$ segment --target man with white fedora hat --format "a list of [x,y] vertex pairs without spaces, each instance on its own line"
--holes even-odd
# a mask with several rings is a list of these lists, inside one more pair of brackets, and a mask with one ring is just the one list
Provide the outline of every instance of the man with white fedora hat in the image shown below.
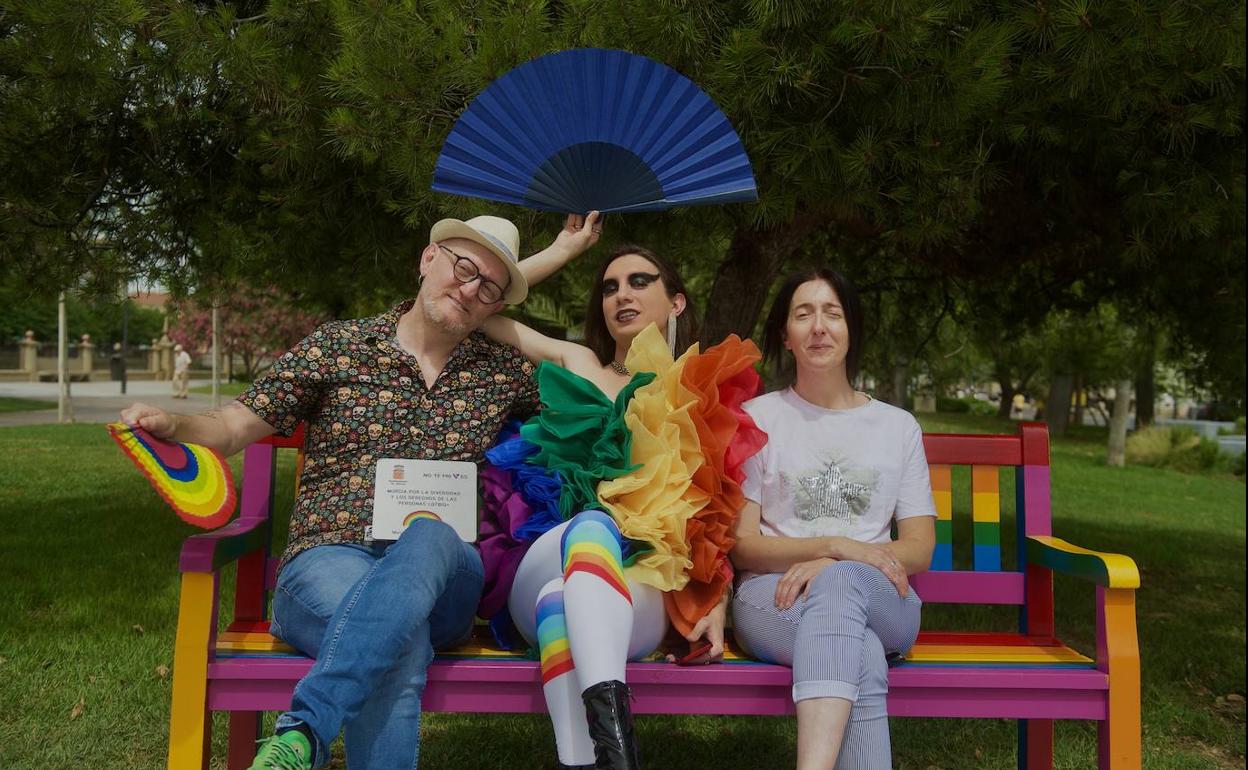
[[494,216],[441,220],[434,225],[419,260],[419,288],[416,296],[375,317],[325,323],[286,353],[237,400],[222,409],[196,416],[176,415],[138,403],[122,411],[122,420],[165,439],[206,445],[228,455],[274,432],[289,436],[301,423],[306,426],[304,469],[273,596],[271,632],[318,662],[296,687],[291,709],[278,717],[275,735],[263,742],[252,767],[307,770],[327,764],[333,740],[343,731],[350,770],[384,770],[416,767],[419,745],[420,702],[434,649],[461,640],[470,629],[484,579],[479,553],[435,516],[417,518],[393,541],[370,541],[376,467],[382,459],[480,461],[509,416],[527,416],[539,407],[532,365],[517,350],[490,340],[477,329],[490,315],[525,298],[529,281],[539,281],[597,241],[600,232],[596,212],[587,217],[571,216],[550,247],[518,264],[519,234],[513,222]]

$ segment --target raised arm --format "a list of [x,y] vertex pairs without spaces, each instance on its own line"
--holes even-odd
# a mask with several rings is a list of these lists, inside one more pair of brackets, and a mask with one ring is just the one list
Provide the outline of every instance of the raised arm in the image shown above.
[[228,456],[273,433],[275,428],[239,402],[232,402],[222,408],[195,415],[174,414],[142,403],[136,403],[122,410],[120,419],[128,425],[141,427],[158,438],[179,442],[200,444],[216,450]]
[[588,215],[568,214],[563,228],[552,243],[545,249],[519,262],[518,266],[530,287],[540,283],[556,272],[573,259],[596,244],[602,232],[601,215],[596,211],[591,211]]
[[504,316],[497,315],[487,318],[481,330],[492,339],[519,349],[523,355],[535,364],[545,361],[559,365],[582,376],[588,377],[601,367],[593,353],[588,349],[575,343],[551,338],[519,322]]

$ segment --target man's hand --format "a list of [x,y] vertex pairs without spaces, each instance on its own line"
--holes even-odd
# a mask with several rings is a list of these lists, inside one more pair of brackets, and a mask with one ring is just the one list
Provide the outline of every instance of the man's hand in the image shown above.
[[147,431],[157,438],[171,440],[177,428],[177,417],[159,408],[136,402],[121,411],[120,415],[121,421],[132,427],[139,427]]
[[120,412],[121,420],[128,425],[140,427],[163,440],[203,445],[228,456],[273,433],[275,428],[236,400],[217,410],[212,410],[195,415],[182,415],[169,413],[155,407],[139,403],[133,404]]
[[557,248],[564,250],[572,257],[578,256],[596,244],[600,237],[603,229],[600,212],[592,211],[587,215],[568,214],[563,227],[552,245]]

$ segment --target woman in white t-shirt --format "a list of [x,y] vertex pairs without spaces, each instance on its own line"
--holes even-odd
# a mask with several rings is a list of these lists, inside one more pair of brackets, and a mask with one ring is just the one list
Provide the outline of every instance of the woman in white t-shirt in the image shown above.
[[[921,602],[908,585],[908,575],[927,570],[935,542],[934,509],[920,427],[910,413],[875,400],[851,387],[862,357],[862,309],[854,286],[834,270],[816,269],[790,275],[775,300],[764,329],[764,357],[778,369],[795,371],[792,386],[746,402],[745,409],[769,436],[768,445],[745,464],[744,504],[737,527],[738,542],[730,556],[740,572],[733,608],[736,637],[743,647],[759,658],[792,666],[798,726],[797,770],[892,767],[886,708],[887,656],[905,653],[917,638]],[[895,521],[896,539],[889,532]]]

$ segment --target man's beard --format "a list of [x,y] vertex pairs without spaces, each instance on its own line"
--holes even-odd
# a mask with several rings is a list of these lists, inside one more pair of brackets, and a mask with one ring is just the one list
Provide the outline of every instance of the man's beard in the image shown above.
[[438,303],[443,298],[429,296],[421,299],[421,305],[425,319],[433,326],[445,332],[462,338],[467,336],[474,328],[469,322],[449,317],[446,311]]

